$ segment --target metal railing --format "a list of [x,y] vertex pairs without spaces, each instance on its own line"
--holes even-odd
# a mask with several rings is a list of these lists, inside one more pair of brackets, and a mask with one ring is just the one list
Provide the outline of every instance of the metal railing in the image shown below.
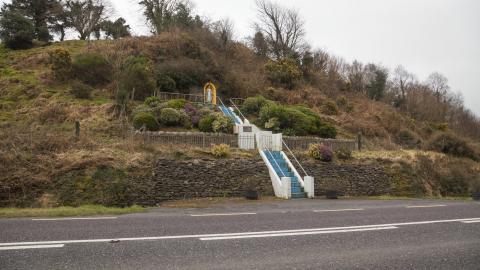
[[233,103],[240,105],[240,106],[243,105],[243,104],[245,100],[244,98],[231,98],[229,99],[235,102]]
[[300,163],[296,157],[283,139],[282,138],[282,142],[283,144],[286,148],[290,154],[291,154],[295,161],[299,166],[303,172],[305,176],[309,176],[309,175]]
[[223,107],[227,108],[220,97],[217,96],[217,100],[220,101],[220,102]]
[[234,101],[234,99],[232,98],[228,99],[230,100],[230,102],[232,105],[238,112],[243,119],[241,120],[244,122],[248,121],[248,120],[245,116],[241,111]]
[[166,101],[176,99],[184,99],[190,102],[197,103],[205,103],[204,97],[203,95],[189,94],[178,93],[162,92],[155,92],[156,96],[161,100],[165,100]]

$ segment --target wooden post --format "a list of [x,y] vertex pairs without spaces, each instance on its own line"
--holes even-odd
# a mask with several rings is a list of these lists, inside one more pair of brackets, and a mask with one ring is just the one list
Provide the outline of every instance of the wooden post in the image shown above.
[[75,122],[75,138],[78,140],[80,136],[80,123],[77,119]]
[[361,151],[362,149],[362,134],[360,133],[358,133],[357,137],[357,141],[358,151]]

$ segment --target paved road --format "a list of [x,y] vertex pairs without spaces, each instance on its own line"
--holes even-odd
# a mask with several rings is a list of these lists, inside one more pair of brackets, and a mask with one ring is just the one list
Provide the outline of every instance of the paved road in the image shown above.
[[196,269],[450,269],[480,269],[480,204],[475,202],[430,201],[424,200],[400,201],[378,201],[356,200],[336,201],[314,200],[295,200],[248,204],[226,205],[202,209],[156,209],[148,213],[88,219],[0,219],[0,269]]

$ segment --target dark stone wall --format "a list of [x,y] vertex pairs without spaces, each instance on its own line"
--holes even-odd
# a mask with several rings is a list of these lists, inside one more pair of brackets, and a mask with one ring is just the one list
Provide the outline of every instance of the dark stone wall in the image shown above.
[[391,187],[391,178],[385,171],[383,166],[371,164],[354,164],[346,163],[340,164],[332,163],[312,162],[311,161],[303,164],[305,170],[315,178],[315,192],[316,196],[320,196],[325,195],[325,190],[337,190],[341,192],[341,194],[348,196],[372,196],[389,194]]
[[273,195],[273,191],[267,167],[259,157],[254,159],[204,159],[182,160],[160,159],[156,162],[153,179],[154,183],[155,199],[158,201],[169,199],[176,199],[206,197],[227,197],[244,196],[246,190],[248,186],[247,182],[253,183],[258,188],[262,195]]
[[[152,187],[150,201],[156,203],[166,200],[175,199],[210,197],[230,197],[243,196],[247,187],[246,181],[253,183],[258,187],[262,195],[274,195],[267,167],[259,157],[250,159],[194,159],[190,160],[158,159],[156,163],[151,181]],[[320,162],[307,161],[303,164],[308,173],[315,177],[315,192],[317,197],[325,194],[325,190],[332,189],[339,190],[342,194],[350,196],[367,196],[389,194],[391,181],[381,165],[320,163]]]

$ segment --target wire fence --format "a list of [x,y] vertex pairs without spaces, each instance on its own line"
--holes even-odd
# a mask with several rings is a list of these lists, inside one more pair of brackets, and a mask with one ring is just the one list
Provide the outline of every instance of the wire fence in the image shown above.
[[176,93],[162,92],[157,92],[156,95],[160,100],[165,101],[176,99],[183,99],[190,102],[197,103],[204,103],[204,97],[203,95],[189,94]]
[[[168,145],[191,146],[193,147],[208,148],[213,145],[224,144],[228,145],[233,148],[236,148],[247,145],[254,148],[258,145],[254,136],[246,136],[229,134],[215,133],[187,132],[137,132],[133,135],[135,139],[150,143],[155,143]],[[347,149],[351,151],[355,151],[358,150],[358,144],[356,140],[330,139],[325,139],[313,137],[294,137],[284,136],[283,139],[290,149],[295,150],[307,150],[311,144],[324,144],[334,151],[341,149]]]
[[213,145],[224,144],[228,145],[233,148],[238,148],[238,136],[231,134],[212,133],[190,132],[143,132],[141,133],[135,133],[134,137],[149,143],[156,143],[168,145],[189,146],[195,147],[208,148]]
[[299,150],[307,150],[311,144],[322,144],[328,147],[334,151],[342,149],[353,151],[358,151],[358,143],[356,140],[336,139],[326,139],[315,137],[299,137],[283,136],[283,139],[288,146],[292,149]]

